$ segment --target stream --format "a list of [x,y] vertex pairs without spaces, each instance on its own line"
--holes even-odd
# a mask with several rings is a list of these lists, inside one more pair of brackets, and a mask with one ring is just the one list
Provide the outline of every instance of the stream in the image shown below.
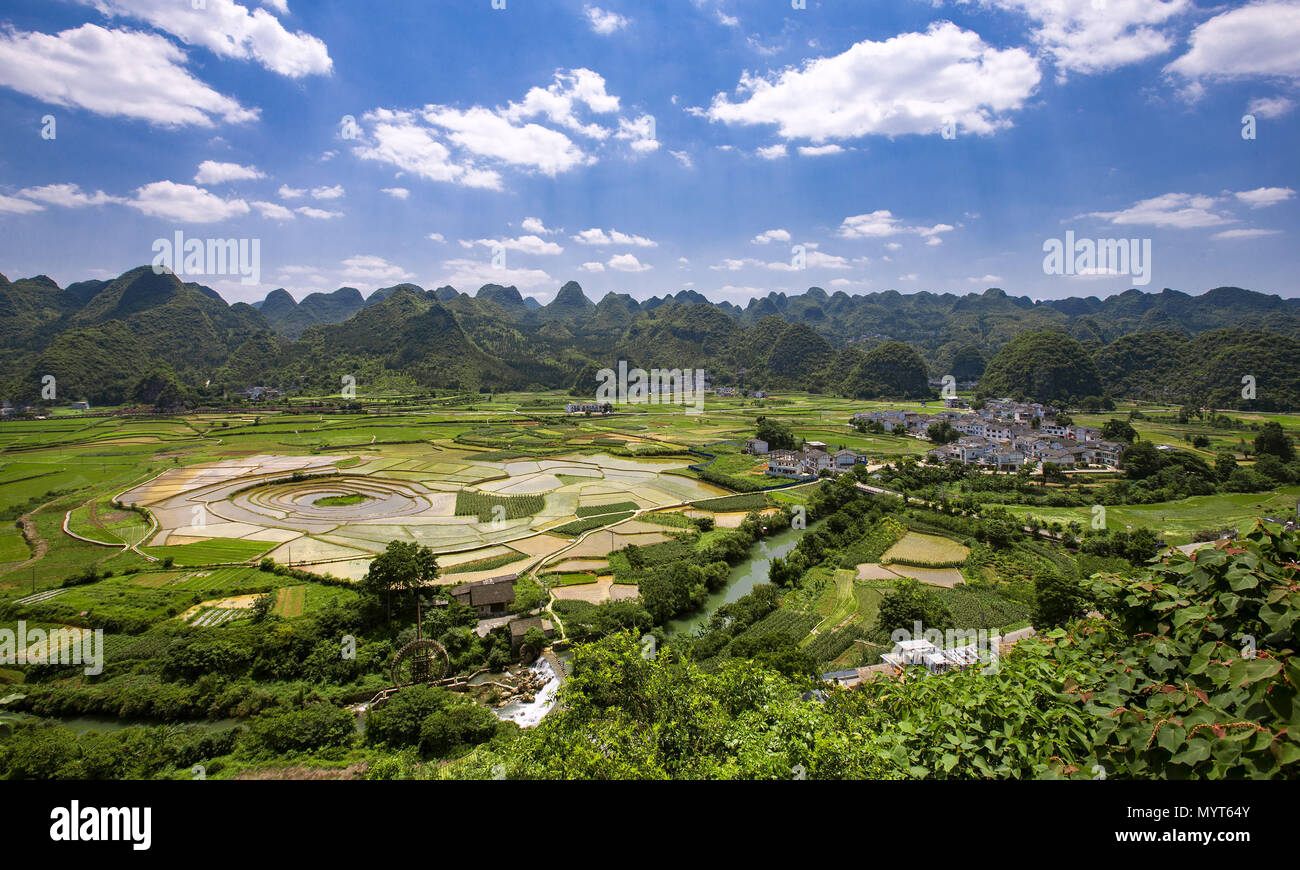
[[723,588],[710,594],[702,608],[684,617],[669,621],[666,627],[669,634],[693,634],[702,626],[706,625],[714,612],[723,605],[731,603],[750,593],[757,585],[768,582],[770,566],[773,559],[784,557],[790,553],[807,530],[788,529],[757,542],[746,560],[733,567]]

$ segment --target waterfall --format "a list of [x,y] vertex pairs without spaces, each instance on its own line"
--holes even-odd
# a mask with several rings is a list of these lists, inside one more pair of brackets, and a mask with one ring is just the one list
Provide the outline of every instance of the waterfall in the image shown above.
[[530,669],[533,673],[545,681],[544,686],[536,693],[533,702],[514,701],[496,710],[496,714],[501,720],[513,721],[525,728],[535,727],[549,712],[561,681],[551,664],[545,657],[541,657]]

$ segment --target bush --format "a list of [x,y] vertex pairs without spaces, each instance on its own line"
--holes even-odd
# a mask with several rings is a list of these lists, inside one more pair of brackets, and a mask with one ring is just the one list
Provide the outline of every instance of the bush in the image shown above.
[[274,754],[315,750],[329,747],[349,745],[356,732],[355,716],[348,711],[331,705],[320,704],[297,710],[273,710],[255,717],[250,723],[251,738],[254,745],[265,749]]

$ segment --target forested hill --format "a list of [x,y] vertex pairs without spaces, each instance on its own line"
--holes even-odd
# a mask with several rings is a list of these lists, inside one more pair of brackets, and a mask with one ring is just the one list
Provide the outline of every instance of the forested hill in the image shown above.
[[593,302],[576,282],[567,282],[546,306],[510,287],[486,285],[472,295],[447,286],[431,291],[409,283],[363,295],[353,287],[298,300],[279,289],[257,305],[227,304],[214,290],[140,267],[112,281],[84,281],[61,288],[45,275],[12,282],[0,275],[0,397],[32,402],[46,373],[57,377],[61,398],[106,403],[141,400],[139,382],[174,379],[179,394],[214,396],[255,385],[336,393],[341,372],[396,387],[458,389],[590,386],[596,371],[622,360],[648,368],[706,368],[713,384],[815,390],[865,398],[924,395],[928,379],[951,373],[961,380],[979,379],[992,363],[987,389],[1051,400],[1108,394],[1176,401],[1205,398],[1223,406],[1239,406],[1242,374],[1260,379],[1258,409],[1296,407],[1300,394],[1294,363],[1300,343],[1300,302],[1230,286],[1195,295],[1172,290],[1037,302],[993,289],[977,295],[884,292],[858,296],[812,288],[802,294],[770,293],[743,306],[711,302],[691,289],[643,301],[612,292]]

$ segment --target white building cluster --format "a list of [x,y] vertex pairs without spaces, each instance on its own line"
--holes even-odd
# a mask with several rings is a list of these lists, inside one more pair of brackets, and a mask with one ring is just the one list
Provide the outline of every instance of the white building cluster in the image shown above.
[[943,411],[931,415],[901,410],[879,410],[855,414],[854,421],[878,421],[888,432],[926,438],[930,426],[946,421],[961,437],[955,442],[930,451],[931,456],[1000,471],[1015,471],[1026,465],[1037,467],[1050,462],[1067,469],[1095,466],[1119,468],[1125,444],[1101,439],[1101,430],[1093,427],[1057,422],[1058,410],[1038,403],[1024,403],[1006,399],[990,400],[978,411],[971,411],[963,398],[947,398]]
[[754,438],[746,441],[746,451],[755,455],[766,455],[768,459],[767,475],[797,480],[814,480],[823,473],[838,474],[851,471],[855,464],[864,463],[867,457],[847,449],[830,451],[825,443],[816,441],[806,441],[801,450],[777,450],[769,452],[767,442]]

